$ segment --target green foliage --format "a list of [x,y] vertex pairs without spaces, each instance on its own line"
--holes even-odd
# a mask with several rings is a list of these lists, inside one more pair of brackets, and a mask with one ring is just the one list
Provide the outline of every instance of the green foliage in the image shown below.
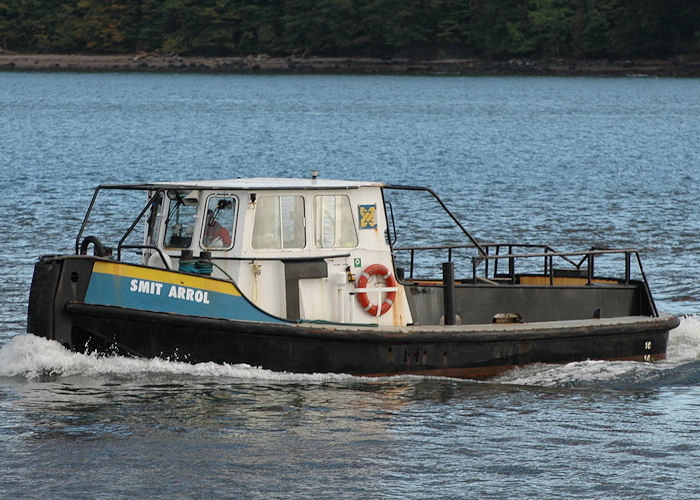
[[463,57],[477,56],[501,59],[515,57],[647,57],[666,56],[700,49],[700,3],[682,0],[482,0],[64,0],[0,0],[0,48],[18,51],[102,53],[125,53],[143,50],[160,50],[167,53],[214,55],[243,55],[265,53],[273,55],[306,54],[320,55],[437,57],[446,54]]
[[583,25],[580,38],[580,49],[576,51],[577,55],[583,55],[593,57],[599,57],[604,56],[609,49],[610,45],[609,24],[605,16],[600,10],[593,8],[586,12],[583,19]]
[[534,38],[535,44],[545,56],[551,55],[560,56],[571,46],[572,32],[575,11],[571,2],[566,0],[533,0],[529,13],[529,19]]

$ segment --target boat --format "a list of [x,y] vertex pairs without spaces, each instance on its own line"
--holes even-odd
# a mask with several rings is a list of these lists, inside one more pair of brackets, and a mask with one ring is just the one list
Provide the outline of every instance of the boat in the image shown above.
[[[41,255],[35,265],[28,307],[27,332],[53,340],[76,352],[162,358],[192,363],[209,362],[248,365],[276,371],[303,373],[342,373],[361,376],[421,375],[472,378],[492,377],[512,368],[539,363],[566,363],[587,360],[629,360],[649,362],[665,359],[669,330],[679,325],[679,318],[657,311],[637,249],[592,248],[564,253],[544,244],[478,241],[431,188],[374,182],[321,179],[316,171],[308,178],[258,178],[98,185],[69,254]],[[398,223],[401,217],[394,198],[406,201],[422,215],[409,218],[408,230]],[[445,243],[434,237],[447,221],[457,236]],[[432,203],[440,219],[430,219],[426,200]],[[135,206],[125,205],[126,199],[139,199]],[[421,235],[429,239],[424,245],[416,241]],[[118,201],[101,205],[104,197]],[[117,224],[117,213],[128,222]]]

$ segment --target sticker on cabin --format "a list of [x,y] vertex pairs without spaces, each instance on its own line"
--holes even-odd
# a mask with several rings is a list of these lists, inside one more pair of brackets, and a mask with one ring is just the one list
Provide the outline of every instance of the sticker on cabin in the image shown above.
[[361,267],[362,266],[361,262],[361,258],[354,258],[354,267],[357,268]]
[[376,218],[376,204],[370,205],[358,205],[359,211],[360,229],[376,229],[377,225]]

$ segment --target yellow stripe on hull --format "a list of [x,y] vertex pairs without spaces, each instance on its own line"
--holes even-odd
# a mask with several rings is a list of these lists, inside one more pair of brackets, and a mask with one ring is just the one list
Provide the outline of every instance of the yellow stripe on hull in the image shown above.
[[93,272],[129,278],[159,282],[194,288],[237,296],[241,296],[239,290],[231,283],[205,277],[186,275],[170,271],[136,266],[132,265],[115,262],[96,261],[93,268]]

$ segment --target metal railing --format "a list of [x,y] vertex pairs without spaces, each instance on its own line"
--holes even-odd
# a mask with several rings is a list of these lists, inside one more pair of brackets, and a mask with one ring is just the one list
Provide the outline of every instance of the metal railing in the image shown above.
[[[605,255],[622,255],[624,260],[624,276],[620,278],[611,278],[628,287],[632,281],[632,256],[635,258],[643,290],[654,314],[658,315],[650,290],[638,250],[630,248],[624,249],[613,249],[593,247],[586,251],[558,252],[547,245],[539,244],[510,244],[481,243],[479,249],[484,252],[480,255],[468,257],[471,262],[471,284],[483,283],[492,285],[515,284],[520,275],[516,269],[516,261],[524,259],[542,259],[542,270],[536,275],[548,278],[548,286],[554,286],[557,273],[571,272],[586,280],[586,287],[594,284],[596,258]],[[474,248],[473,244],[461,244],[459,245],[441,245],[393,247],[394,255],[398,252],[407,251],[410,256],[408,279],[414,279],[416,252],[442,250],[446,252],[447,262],[453,262],[455,250]],[[498,270],[499,261],[508,261],[508,271],[504,273]],[[555,269],[555,258],[566,263],[569,267],[562,269]],[[513,252],[519,248],[528,249],[541,249],[541,251],[521,253]],[[503,254],[499,252],[505,247],[509,251]],[[478,272],[483,263],[483,273]],[[495,249],[496,253],[490,254],[491,249]],[[488,265],[493,260],[493,266]]]

